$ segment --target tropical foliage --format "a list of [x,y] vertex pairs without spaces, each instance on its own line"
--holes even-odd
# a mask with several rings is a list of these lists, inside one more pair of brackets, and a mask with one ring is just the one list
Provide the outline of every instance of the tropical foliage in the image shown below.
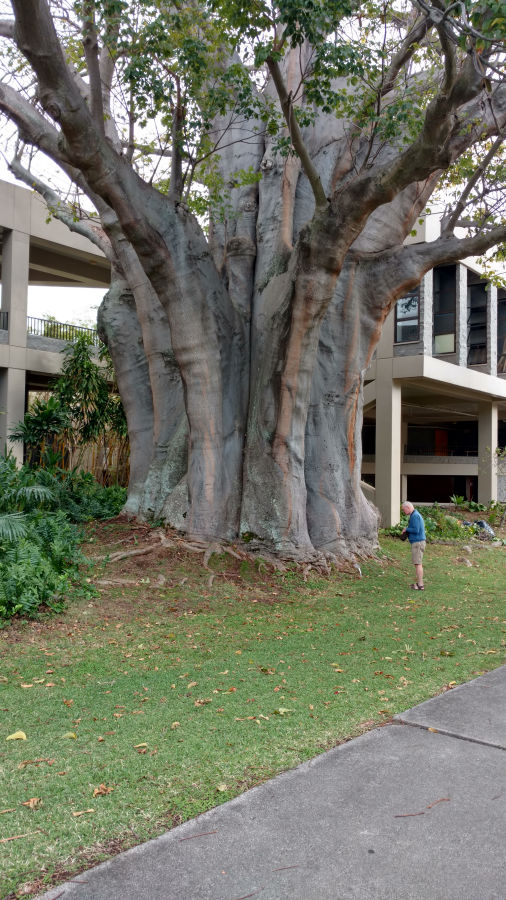
[[91,475],[77,471],[67,472],[26,467],[17,470],[14,457],[0,457],[0,619],[8,619],[14,615],[33,616],[43,606],[54,611],[61,608],[66,596],[73,586],[80,585],[80,589],[89,590],[78,567],[84,560],[79,548],[80,532],[74,523],[95,518],[108,518],[117,514],[125,501],[125,490],[116,486],[105,488],[99,485]]
[[39,480],[37,472],[24,468],[18,471],[13,457],[0,458],[0,618],[8,618],[15,614],[33,615],[42,604],[54,610],[61,607],[64,597],[77,575],[77,568],[80,557],[78,546],[78,532],[63,511],[56,508],[56,497],[50,487]]
[[125,482],[128,466],[128,442],[125,416],[121,401],[114,389],[114,378],[106,347],[102,346],[100,353],[102,365],[98,362],[88,335],[80,334],[64,350],[64,360],[61,373],[52,386],[52,392],[45,398],[38,396],[22,420],[10,432],[11,440],[24,441],[27,464],[31,466],[58,467],[66,469],[91,466],[98,457],[99,463],[94,465],[94,473],[105,484]]
[[[429,506],[417,506],[418,510],[423,517],[428,541],[465,540],[473,536],[477,536],[486,540],[494,538],[486,526],[502,523],[506,507],[505,504],[493,502],[488,506],[470,501],[465,502],[463,497],[453,495],[450,500],[459,511],[452,514],[445,508],[436,503]],[[399,536],[408,523],[408,517],[402,512],[400,523],[395,526],[384,530],[385,534]],[[466,517],[466,513],[482,513],[485,519],[470,520]]]

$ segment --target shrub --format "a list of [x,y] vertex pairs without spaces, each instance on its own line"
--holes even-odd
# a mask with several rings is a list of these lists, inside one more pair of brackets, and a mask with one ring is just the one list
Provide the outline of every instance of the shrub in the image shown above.
[[24,467],[18,470],[13,457],[2,457],[0,461],[0,619],[8,619],[15,615],[32,616],[43,606],[56,610],[62,608],[66,592],[80,579],[79,564],[83,559],[79,549],[80,534],[69,513],[57,507],[65,492],[57,477],[43,470],[34,470]]
[[57,468],[38,471],[39,481],[50,489],[54,498],[55,507],[65,512],[72,522],[81,522],[93,519],[105,519],[114,517],[121,511],[126,499],[126,489],[118,485],[104,486],[100,485],[92,475],[77,469],[67,471]]
[[[464,526],[460,520],[454,516],[449,514],[436,503],[429,507],[416,507],[424,519],[427,541],[451,539],[465,539],[470,533],[474,533],[475,529]],[[383,533],[398,536],[407,525],[409,517],[402,513],[399,524],[388,529],[384,529]]]

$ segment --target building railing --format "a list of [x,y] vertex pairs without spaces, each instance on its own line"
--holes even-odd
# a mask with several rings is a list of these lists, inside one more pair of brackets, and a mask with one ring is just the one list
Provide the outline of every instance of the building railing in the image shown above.
[[[78,335],[88,335],[91,343],[95,346],[99,346],[101,342],[96,329],[82,326],[54,321],[50,319],[41,319],[33,317],[27,317],[27,334],[40,336],[57,339],[69,342],[74,341]],[[9,315],[8,311],[0,310],[0,331],[9,329]]]
[[81,335],[87,335],[94,346],[98,346],[100,342],[96,329],[44,319],[40,319],[32,317],[27,317],[27,333],[30,334],[71,342]]
[[[408,463],[417,463],[415,462],[434,464],[439,464],[447,462],[456,464],[460,463],[464,463],[470,460],[478,461],[478,451],[449,451],[444,454],[436,454],[435,451],[425,450],[409,450],[408,452],[404,451],[403,458],[403,462]],[[375,455],[363,453],[362,462],[371,464],[375,462]]]
[[478,450],[447,449],[443,452],[438,453],[433,449],[420,449],[409,447],[404,447],[404,456],[424,456],[436,458],[445,457],[478,457]]

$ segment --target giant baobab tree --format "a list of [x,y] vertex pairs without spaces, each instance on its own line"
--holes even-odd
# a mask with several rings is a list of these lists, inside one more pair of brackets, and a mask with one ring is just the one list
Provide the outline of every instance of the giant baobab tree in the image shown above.
[[[233,540],[244,534],[283,557],[306,561],[359,556],[370,552],[376,541],[377,514],[360,489],[363,378],[392,305],[431,268],[500,246],[506,236],[501,210],[502,138],[506,124],[502,3],[436,0],[358,5],[344,0],[242,3],[238,0],[124,0],[11,0],[0,23],[4,60],[0,110],[17,131],[11,142],[11,170],[45,197],[51,212],[96,241],[111,261],[112,281],[99,313],[99,328],[111,352],[127,416],[131,448],[131,475],[126,511],[137,517],[162,519],[199,541]],[[429,202],[443,188],[448,202],[439,239],[427,245],[403,243]],[[62,198],[56,169],[81,199]]]

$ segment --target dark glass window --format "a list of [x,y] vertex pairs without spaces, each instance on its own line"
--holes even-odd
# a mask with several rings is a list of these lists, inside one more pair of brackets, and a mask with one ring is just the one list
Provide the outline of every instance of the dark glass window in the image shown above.
[[485,283],[472,284],[468,286],[468,366],[475,365],[485,364],[487,360],[487,292]]
[[499,297],[498,302],[498,345],[497,349],[498,363],[498,373],[506,373],[506,297]]
[[395,326],[395,343],[419,341],[419,286],[398,300],[396,305]]
[[445,266],[434,269],[433,324],[433,354],[435,355],[455,352],[456,290],[456,266]]

